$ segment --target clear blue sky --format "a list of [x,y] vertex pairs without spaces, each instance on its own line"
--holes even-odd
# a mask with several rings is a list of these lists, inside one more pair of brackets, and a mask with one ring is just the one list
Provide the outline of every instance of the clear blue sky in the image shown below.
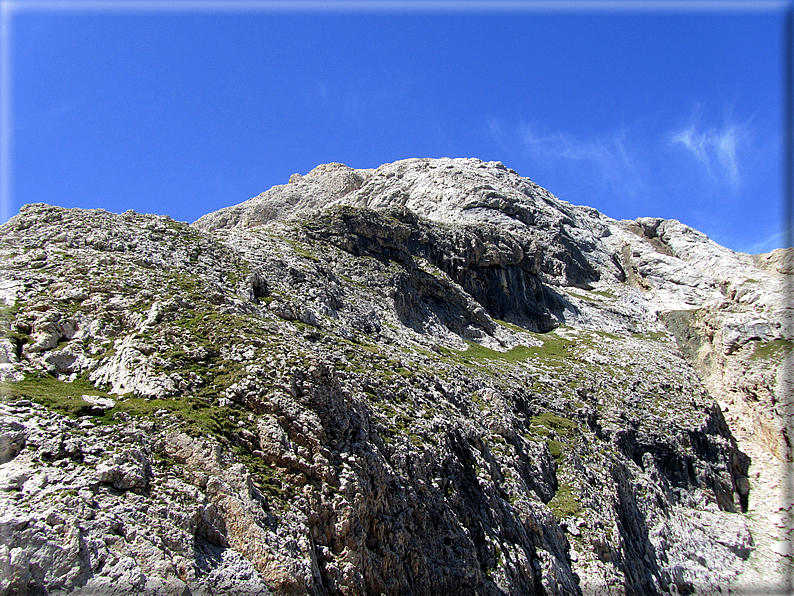
[[58,9],[36,9],[34,2],[17,2],[6,13],[6,63],[12,67],[6,81],[11,101],[10,167],[8,215],[29,202],[167,214],[183,222],[245,199],[331,160],[364,169],[407,157],[472,157],[501,161],[571,203],[590,205],[617,219],[653,216],[678,219],[734,250],[764,252],[781,245],[782,26],[785,4],[765,10],[674,12],[655,2],[656,10],[482,11],[403,9],[381,12],[348,9],[303,11],[286,2],[287,10],[215,11],[78,10],[67,1]]

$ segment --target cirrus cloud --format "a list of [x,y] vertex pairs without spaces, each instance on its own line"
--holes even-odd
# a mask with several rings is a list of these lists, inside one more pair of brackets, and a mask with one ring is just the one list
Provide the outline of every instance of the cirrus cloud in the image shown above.
[[[626,127],[591,135],[580,135],[546,128],[533,122],[521,122],[505,130],[497,120],[491,118],[489,125],[491,137],[498,142],[505,153],[517,152],[519,159],[527,158],[541,171],[557,174],[562,179],[556,194],[570,200],[568,195],[577,195],[577,199],[586,201],[586,197],[594,191],[601,193],[606,189],[632,203],[649,192],[649,175],[647,168],[647,149],[636,137],[636,131]],[[589,189],[590,193],[580,194],[582,189]]]
[[669,139],[671,144],[683,147],[702,167],[707,178],[712,182],[720,183],[729,188],[737,191],[741,181],[741,170],[739,152],[740,148],[748,143],[750,129],[749,124],[730,120],[719,127],[707,127],[696,121],[683,128],[671,133]]

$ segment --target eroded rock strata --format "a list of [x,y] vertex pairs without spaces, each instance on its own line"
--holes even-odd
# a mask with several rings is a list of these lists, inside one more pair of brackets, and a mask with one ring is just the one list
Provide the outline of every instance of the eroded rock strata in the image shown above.
[[790,405],[791,332],[782,298],[793,267],[785,250],[755,257],[732,252],[679,222],[649,218],[617,222],[588,207],[571,206],[499,163],[470,159],[411,159],[365,171],[328,163],[239,205],[207,215],[191,226],[159,216],[28,205],[3,227],[1,374],[4,381],[0,438],[0,594],[598,594],[723,593],[779,587],[785,577],[787,504],[781,501],[782,462],[791,461],[783,418]]

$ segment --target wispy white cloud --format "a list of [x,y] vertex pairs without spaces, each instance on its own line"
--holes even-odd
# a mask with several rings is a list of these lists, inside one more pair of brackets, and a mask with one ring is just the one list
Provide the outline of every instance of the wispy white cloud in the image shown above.
[[525,125],[520,126],[520,136],[526,148],[538,156],[546,155],[552,157],[588,161],[599,165],[605,172],[617,169],[622,170],[633,168],[633,162],[626,149],[626,134],[625,130],[593,137],[581,137],[560,132],[542,134],[532,125]]
[[[647,181],[644,174],[645,164],[627,129],[606,132],[600,135],[584,136],[557,131],[543,130],[531,123],[523,123],[517,127],[516,136],[522,153],[536,163],[556,169],[576,171],[576,188],[561,191],[560,196],[565,197],[582,189],[594,186],[609,187],[627,197],[635,197],[645,189]],[[504,139],[512,135],[505,135],[499,123],[491,121],[490,126],[493,139]]]
[[719,182],[736,191],[741,183],[741,161],[739,155],[739,149],[748,143],[748,138],[750,130],[748,123],[737,122],[729,119],[722,127],[710,127],[704,126],[697,120],[686,127],[672,132],[669,136],[671,144],[683,146],[704,169],[706,176],[713,182]]

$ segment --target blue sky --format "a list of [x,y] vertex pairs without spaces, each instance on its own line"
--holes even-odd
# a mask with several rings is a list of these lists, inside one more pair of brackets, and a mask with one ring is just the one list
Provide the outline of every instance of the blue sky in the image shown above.
[[500,161],[574,204],[588,204],[617,219],[651,216],[680,219],[734,250],[763,253],[782,244],[782,24],[787,3],[699,3],[701,10],[677,11],[671,3],[571,4],[564,10],[530,2],[473,5],[405,2],[380,9],[368,3],[315,4],[313,9],[295,2],[202,5],[165,2],[143,5],[125,1],[38,3],[32,0],[4,4],[5,174],[5,219],[29,202],[168,214],[183,222],[250,197],[331,160],[362,169],[409,157],[472,157]]

